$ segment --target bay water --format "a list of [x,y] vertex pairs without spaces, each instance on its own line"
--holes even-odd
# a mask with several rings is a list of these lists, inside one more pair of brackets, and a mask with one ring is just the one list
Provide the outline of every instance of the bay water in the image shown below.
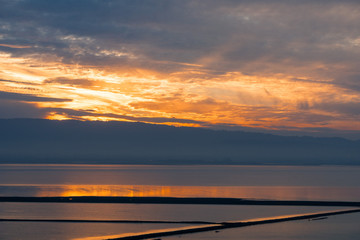
[[[295,200],[360,201],[360,167],[354,166],[208,166],[194,165],[180,166],[172,165],[168,166],[122,165],[66,165],[2,164],[0,168],[0,196],[148,196],[171,197],[230,197],[250,199]],[[42,219],[93,220],[188,221],[209,221],[222,222],[292,214],[307,213],[340,209],[335,207],[257,206],[199,205],[135,204],[62,203],[18,203],[2,202],[0,206],[0,219]],[[213,232],[184,235],[180,237],[191,239],[354,239],[360,235],[360,213],[331,217],[320,221],[298,221],[224,230],[217,233]],[[110,238],[119,234],[185,226],[184,224],[85,223],[23,222],[1,221],[0,226],[0,239],[90,239],[96,237],[100,239]],[[179,236],[162,238],[165,239],[178,239]],[[340,234],[343,238],[335,238]]]

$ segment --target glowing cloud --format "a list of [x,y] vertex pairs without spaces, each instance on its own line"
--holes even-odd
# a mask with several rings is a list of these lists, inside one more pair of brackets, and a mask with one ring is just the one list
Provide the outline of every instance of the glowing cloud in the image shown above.
[[[20,116],[24,105],[37,110],[38,117],[53,119],[110,120],[138,121],[182,126],[231,127],[246,127],[276,130],[318,131],[318,129],[345,130],[360,131],[359,110],[360,104],[359,41],[360,37],[358,8],[360,4],[355,1],[274,1],[201,1],[191,0],[175,2],[159,1],[134,2],[130,1],[86,1],[68,2],[26,1],[3,2],[0,12],[7,12],[0,22],[0,108],[16,104],[22,104],[16,116]],[[12,117],[3,111],[2,118]]]

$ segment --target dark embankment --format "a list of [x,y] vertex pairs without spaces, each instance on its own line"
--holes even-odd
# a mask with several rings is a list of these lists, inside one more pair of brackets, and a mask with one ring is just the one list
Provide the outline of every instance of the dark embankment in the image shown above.
[[300,206],[337,206],[360,207],[360,202],[329,201],[305,201],[271,200],[253,200],[233,198],[184,198],[162,197],[0,197],[0,202],[38,202],[71,203],[110,203],[133,204],[188,204],[231,205],[277,205]]

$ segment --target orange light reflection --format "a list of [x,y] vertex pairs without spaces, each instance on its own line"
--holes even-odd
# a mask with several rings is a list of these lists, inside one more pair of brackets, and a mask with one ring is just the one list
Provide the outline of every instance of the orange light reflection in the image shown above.
[[90,196],[102,196],[141,197],[194,197],[217,198],[233,198],[256,199],[291,200],[347,200],[360,197],[360,193],[359,189],[355,188],[329,187],[286,186],[168,186],[146,185],[69,185],[49,186],[51,185],[38,187],[36,197],[62,196],[63,197]]

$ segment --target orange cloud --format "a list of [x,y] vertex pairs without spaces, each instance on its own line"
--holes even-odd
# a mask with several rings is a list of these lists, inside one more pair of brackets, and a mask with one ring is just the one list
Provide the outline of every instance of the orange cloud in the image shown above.
[[[358,129],[359,122],[356,115],[351,114],[354,104],[360,100],[359,93],[338,87],[326,79],[322,81],[313,81],[309,78],[283,74],[271,75],[246,75],[239,72],[215,73],[199,66],[191,66],[190,70],[168,74],[145,70],[107,68],[73,64],[64,64],[58,61],[29,58],[17,58],[3,52],[0,56],[0,91],[12,96],[30,97],[39,109],[44,109],[49,119],[115,120],[138,121],[176,125],[206,126],[215,125],[234,125],[269,129],[298,128],[319,128],[323,127],[339,129]],[[347,111],[340,111],[340,105],[332,107],[325,102],[333,102],[345,104],[352,104]],[[47,101],[43,99],[71,99],[71,101]],[[195,73],[194,67],[198,69]]]

